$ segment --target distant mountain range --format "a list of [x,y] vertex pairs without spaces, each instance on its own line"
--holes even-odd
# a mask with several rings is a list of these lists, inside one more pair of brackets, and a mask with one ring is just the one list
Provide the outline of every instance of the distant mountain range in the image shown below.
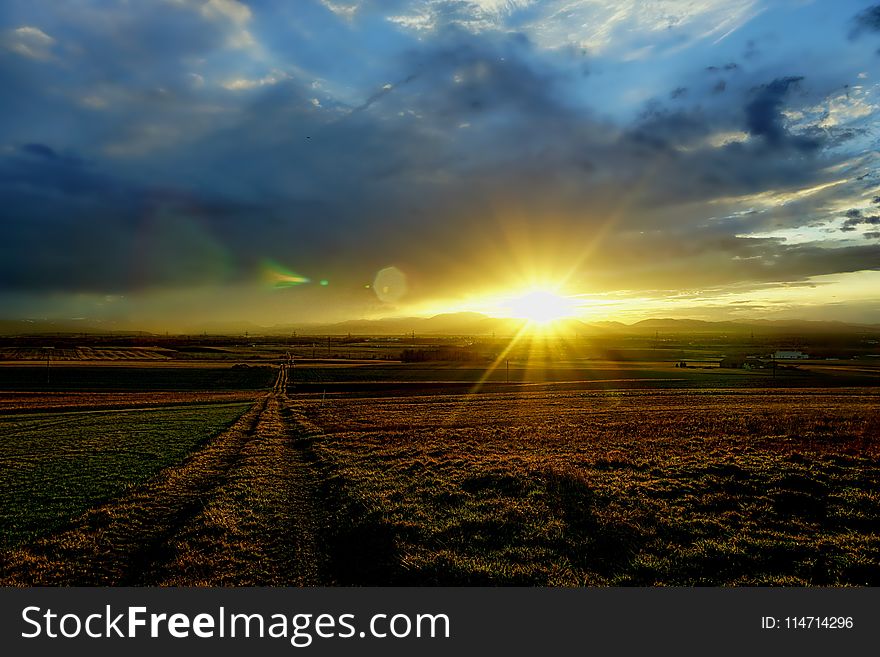
[[[558,321],[553,325],[555,332],[564,335],[585,334],[622,334],[645,335],[663,333],[749,334],[802,333],[827,333],[831,334],[852,333],[880,333],[880,325],[852,324],[834,321],[784,320],[760,320],[739,322],[721,321],[717,322],[687,319],[657,318],[643,320],[630,325],[619,322],[605,321],[587,323],[572,319]],[[327,325],[315,325],[290,328],[324,334],[407,334],[413,332],[424,335],[513,335],[526,324],[526,320],[503,318],[493,318],[477,313],[452,313],[426,318],[392,318],[373,320],[357,320]]]
[[[515,334],[526,324],[526,319],[496,318],[473,312],[438,314],[432,317],[396,317],[371,320],[352,320],[329,324],[309,323],[262,326],[249,322],[214,322],[191,327],[183,332],[192,335],[289,335],[293,333],[321,335],[438,335],[507,336]],[[555,331],[563,335],[650,335],[683,333],[722,334],[880,334],[880,324],[856,324],[833,321],[784,320],[755,320],[736,322],[665,318],[652,318],[629,324],[611,321],[585,322],[574,320],[561,320],[554,325]],[[0,320],[0,335],[57,334],[103,334],[146,335],[157,334],[115,324],[84,320]]]

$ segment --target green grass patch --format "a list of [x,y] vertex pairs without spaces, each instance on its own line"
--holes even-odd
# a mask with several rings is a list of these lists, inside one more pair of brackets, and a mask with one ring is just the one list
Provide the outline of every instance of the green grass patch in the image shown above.
[[66,391],[138,391],[161,390],[190,391],[256,390],[271,387],[278,370],[270,366],[190,367],[168,367],[154,364],[136,366],[98,365],[64,365],[50,368],[48,383],[46,368],[39,366],[10,366],[0,368],[0,389],[8,391],[32,391],[43,392]]
[[0,417],[0,544],[6,547],[24,542],[57,528],[91,507],[149,479],[161,469],[178,462],[200,445],[232,424],[252,404],[236,403],[129,411],[58,413]]

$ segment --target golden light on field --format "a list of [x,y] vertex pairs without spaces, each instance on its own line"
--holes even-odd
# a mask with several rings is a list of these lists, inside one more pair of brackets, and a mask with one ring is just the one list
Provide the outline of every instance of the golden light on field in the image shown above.
[[571,342],[579,320],[585,312],[584,305],[586,301],[584,297],[564,294],[564,283],[556,284],[535,284],[518,288],[515,292],[488,296],[470,306],[471,310],[502,319],[514,320],[513,334],[502,338],[502,346],[482,376],[471,389],[470,394],[476,394],[497,371],[503,370],[509,383],[511,360],[516,360],[515,367],[540,371],[554,358],[574,351],[575,347]]

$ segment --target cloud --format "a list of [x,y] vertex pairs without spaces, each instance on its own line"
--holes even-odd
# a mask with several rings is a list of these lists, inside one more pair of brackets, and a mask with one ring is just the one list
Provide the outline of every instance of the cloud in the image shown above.
[[403,3],[402,7],[406,13],[390,15],[388,20],[402,27],[419,31],[433,31],[455,27],[476,33],[502,28],[504,16],[533,4],[535,0],[420,0],[413,3]]
[[198,11],[201,16],[210,21],[225,24],[228,31],[226,44],[235,49],[247,48],[255,46],[256,42],[247,27],[252,18],[252,13],[248,5],[239,0],[166,0],[166,2]]
[[576,0],[540,4],[541,10],[529,25],[528,33],[538,44],[558,47],[562,43],[573,43],[595,54],[614,53],[629,57],[647,48],[659,55],[687,47],[704,40],[722,40],[747,23],[759,11],[752,0],[739,0],[728,2],[708,0],[692,3],[683,3],[667,0],[647,4],[633,0],[620,1],[600,0]]
[[37,27],[29,26],[22,26],[6,32],[0,42],[6,49],[18,55],[35,60],[45,61],[53,57],[53,50],[56,40]]
[[242,25],[248,23],[251,18],[251,12],[248,6],[239,0],[208,0],[201,3],[201,13],[208,18],[226,19],[238,25]]
[[[451,297],[466,289],[499,287],[535,272],[599,292],[718,288],[804,281],[816,276],[878,267],[877,243],[854,238],[877,223],[863,206],[880,191],[869,126],[878,111],[868,81],[841,91],[864,67],[864,58],[853,57],[851,76],[822,49],[823,66],[779,55],[763,40],[761,63],[738,59],[745,43],[757,37],[745,24],[759,7],[751,2],[653,5],[644,12],[669,14],[656,25],[639,16],[631,3],[573,2],[567,15],[560,4],[315,2],[303,4],[169,1],[164,12],[147,11],[142,4],[56,6],[41,25],[69,50],[63,70],[7,50],[0,54],[0,80],[10,100],[0,113],[0,202],[4,208],[0,287],[17,294],[121,294],[146,290],[169,293],[187,286],[256,286],[266,258],[313,280],[330,280],[324,295],[358,293],[384,268],[395,266],[408,278],[407,304]],[[424,8],[431,27],[417,30],[387,18],[416,15]],[[260,48],[234,49],[229,35],[251,33]],[[602,44],[589,54],[569,45],[592,37]],[[631,59],[632,52],[649,45],[660,59]],[[849,41],[842,21],[838,40],[858,54],[861,43]],[[37,19],[23,10],[14,25],[31,25]],[[720,38],[735,26],[747,33]],[[577,17],[597,18],[585,28]]]
[[321,0],[321,4],[334,14],[345,20],[352,21],[359,7],[357,2],[348,3],[340,2],[333,2],[330,0]]
[[871,32],[875,33],[880,32],[880,5],[874,5],[858,13],[853,19],[854,26],[851,33],[851,38],[855,38],[866,32]]
[[242,90],[248,90],[268,85],[273,85],[277,84],[283,80],[288,79],[290,76],[284,72],[275,70],[260,78],[256,79],[236,78],[223,83],[224,88],[235,91]]
[[846,214],[847,218],[840,228],[841,231],[847,232],[851,232],[856,230],[858,226],[865,225],[875,226],[880,225],[880,215],[864,215],[859,209],[850,209]]
[[21,148],[23,152],[27,153],[52,160],[58,159],[58,156],[54,150],[44,144],[34,143],[26,144]]
[[792,135],[785,126],[782,110],[785,99],[792,90],[796,90],[804,78],[800,76],[786,76],[775,80],[758,88],[754,94],[754,98],[746,107],[747,128],[752,135],[763,138],[765,144],[770,148],[793,148],[805,152],[815,151],[821,146],[821,142],[817,137],[803,134],[799,135]]

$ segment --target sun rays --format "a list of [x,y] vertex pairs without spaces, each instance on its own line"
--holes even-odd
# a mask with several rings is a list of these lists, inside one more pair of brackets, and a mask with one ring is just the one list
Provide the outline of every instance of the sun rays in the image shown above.
[[525,319],[534,327],[546,328],[557,321],[565,319],[575,319],[579,306],[574,298],[560,295],[548,289],[534,288],[513,297],[507,302],[507,316],[517,319]]

